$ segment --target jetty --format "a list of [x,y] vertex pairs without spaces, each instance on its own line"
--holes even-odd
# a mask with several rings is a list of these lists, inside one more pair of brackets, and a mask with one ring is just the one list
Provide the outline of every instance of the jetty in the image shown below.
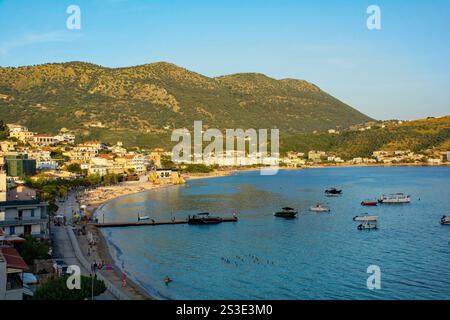
[[[188,219],[184,219],[186,220],[181,220],[159,221],[136,222],[124,222],[102,223],[95,223],[91,224],[98,228],[113,228],[136,227],[150,226],[169,225],[175,225],[188,224]],[[237,222],[239,218],[235,217],[230,217],[232,218],[222,218],[220,223],[231,222]]]

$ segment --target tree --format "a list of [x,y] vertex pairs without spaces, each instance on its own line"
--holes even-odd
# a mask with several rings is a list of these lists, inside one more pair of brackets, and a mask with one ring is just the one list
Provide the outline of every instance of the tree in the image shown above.
[[49,246],[47,242],[34,238],[30,235],[23,236],[26,241],[18,246],[18,250],[20,254],[28,265],[32,265],[34,260],[46,259],[50,258],[49,253]]
[[6,139],[9,135],[8,129],[7,128],[3,121],[4,120],[0,120],[0,139]]
[[82,173],[82,170],[80,164],[74,163],[67,165],[67,169],[68,171],[73,173],[80,174]]
[[56,279],[53,279],[49,281],[36,290],[33,299],[36,300],[83,300],[91,297],[92,293],[92,282],[93,286],[94,296],[98,296],[106,291],[106,287],[103,281],[96,279],[93,281],[91,277],[81,276],[81,287],[78,291],[78,289],[69,290],[67,286],[67,281],[68,277],[64,277]]

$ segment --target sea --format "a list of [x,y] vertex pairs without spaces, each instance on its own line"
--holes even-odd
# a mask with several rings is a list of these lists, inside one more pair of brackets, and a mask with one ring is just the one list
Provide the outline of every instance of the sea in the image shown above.
[[[210,212],[213,216],[232,217],[235,213],[239,218],[239,222],[214,225],[168,225],[102,229],[112,255],[118,267],[150,294],[161,299],[202,299],[297,300],[336,299],[340,300],[411,299],[450,299],[450,227],[439,224],[442,215],[450,215],[450,167],[352,167],[291,170],[281,170],[275,176],[264,176],[258,171],[239,172],[230,176],[188,181],[185,185],[161,188],[123,197],[108,203],[98,213],[99,220],[107,222],[135,222],[139,216],[148,216],[156,221],[180,220],[200,212]],[[400,192],[410,195],[412,200],[409,204],[385,204],[374,207],[361,207],[362,200],[375,200],[383,195]],[[378,230],[358,230],[358,224],[352,217],[363,214],[378,215]],[[276,218],[273,213],[287,206],[297,209],[299,213],[296,219]],[[331,208],[331,213],[314,213],[308,209],[318,203]],[[343,190],[339,197],[326,197],[324,191],[331,186]],[[173,281],[167,285],[164,280],[168,275]]]

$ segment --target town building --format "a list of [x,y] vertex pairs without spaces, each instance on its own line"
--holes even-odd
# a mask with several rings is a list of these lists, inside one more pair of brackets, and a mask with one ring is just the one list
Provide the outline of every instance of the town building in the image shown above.
[[48,148],[37,148],[39,149],[34,149],[30,150],[27,152],[29,159],[33,159],[36,160],[36,169],[41,171],[46,170],[55,170],[59,167],[57,161],[53,160],[51,157],[51,150]]
[[3,157],[0,157],[0,202],[2,202],[6,201],[7,197],[7,176],[4,170],[5,165],[5,161]]
[[52,146],[58,143],[58,142],[53,136],[45,134],[36,134],[32,137],[31,141],[34,145],[41,146]]
[[326,152],[320,151],[315,151],[313,150],[308,152],[308,159],[316,163],[318,163],[322,161],[322,159],[327,157],[327,156]]
[[[23,300],[24,287],[23,282],[23,272],[29,269],[27,265],[16,249],[9,247],[0,247],[0,300]],[[0,243],[4,235],[0,228]]]
[[9,137],[12,138],[14,138],[24,143],[29,141],[33,139],[34,133],[27,130],[25,131],[12,131],[9,133]]
[[29,235],[42,238],[49,238],[47,209],[48,205],[46,202],[42,202],[38,199],[31,199],[31,196],[29,200],[8,200],[0,203],[0,230],[6,235],[12,236]]
[[75,141],[76,137],[74,134],[66,133],[61,133],[53,137],[56,142],[59,143],[71,144],[71,145],[75,144]]
[[32,176],[36,174],[36,160],[32,159],[28,159],[28,154],[21,154],[16,153],[12,154],[6,154],[6,171],[8,176],[19,177]]

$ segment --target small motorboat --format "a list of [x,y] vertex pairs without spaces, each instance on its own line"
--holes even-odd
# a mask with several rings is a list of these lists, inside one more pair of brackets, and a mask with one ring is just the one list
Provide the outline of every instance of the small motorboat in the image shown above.
[[362,201],[361,204],[363,206],[377,206],[378,204],[378,202],[376,201]]
[[142,216],[138,215],[138,221],[143,221],[150,220],[150,217],[148,216]]
[[378,221],[378,216],[364,215],[360,215],[362,216],[355,216],[353,219],[353,221],[370,221],[374,222]]
[[440,221],[441,224],[444,225],[450,225],[450,216],[443,216]]
[[339,197],[342,195],[340,194],[325,194],[325,196],[330,198],[333,197]]
[[282,207],[282,211],[273,213],[275,214],[273,215],[277,217],[288,218],[296,218],[298,211],[297,211],[293,208],[288,207],[284,207],[283,209]]
[[326,190],[325,189],[325,194],[338,195],[342,194],[342,190],[339,190],[335,188],[330,188]]
[[374,230],[378,229],[377,223],[376,222],[364,221],[362,224],[358,225],[357,229],[360,230]]
[[223,219],[219,217],[214,217],[210,216],[210,213],[199,213],[195,215],[192,215],[194,216],[188,218],[188,224],[191,225],[201,225],[214,224],[218,224],[223,222]]
[[323,206],[319,203],[317,204],[315,205],[317,206],[313,206],[309,208],[310,211],[318,213],[323,212],[329,212],[331,211],[330,208]]
[[411,197],[408,195],[403,194],[405,193],[395,193],[397,194],[383,195],[378,201],[379,203],[386,204],[399,204],[410,203],[411,201]]

